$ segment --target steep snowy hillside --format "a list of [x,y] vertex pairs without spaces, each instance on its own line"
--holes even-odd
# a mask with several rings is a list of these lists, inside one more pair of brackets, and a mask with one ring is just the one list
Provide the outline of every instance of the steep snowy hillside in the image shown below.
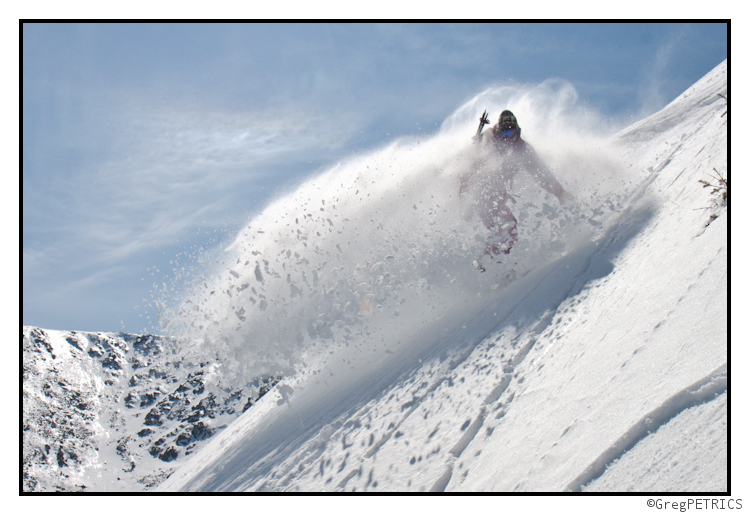
[[[535,86],[490,88],[457,110],[434,136],[402,140],[345,162],[313,178],[254,217],[229,245],[194,259],[201,272],[157,291],[166,337],[52,331],[24,327],[23,489],[30,491],[383,491],[727,491],[727,201],[698,182],[727,176],[727,83],[726,61],[660,112],[614,135],[579,104],[572,86],[554,80]],[[486,108],[495,118],[505,107],[515,111],[524,134],[573,197],[562,205],[529,177],[519,173],[511,191],[520,238],[509,258],[480,274],[472,264],[488,234],[479,219],[462,220],[458,193],[460,177],[477,166],[476,117]]]
[[215,364],[192,362],[179,352],[180,342],[174,338],[143,335],[49,331],[25,326],[22,333],[23,346],[23,491],[132,491],[153,487],[163,480],[177,465],[235,418],[248,409],[279,380],[274,377],[238,388],[225,387],[210,378],[215,372]]
[[[269,207],[222,257],[225,268],[198,286],[176,320],[225,361],[227,378],[282,367],[286,376],[271,394],[213,439],[159,487],[163,490],[384,491],[556,491],[586,489],[723,491],[727,489],[727,205],[697,182],[727,172],[727,131],[725,62],[659,113],[604,142],[580,131],[572,120],[563,131],[545,131],[536,119],[551,125],[573,118],[555,101],[540,107],[534,94],[515,96],[492,90],[461,109],[433,140],[404,142],[331,171]],[[558,207],[529,183],[517,185],[520,239],[512,260],[478,275],[466,265],[482,241],[481,228],[462,226],[457,215],[457,178],[466,170],[470,150],[458,134],[471,134],[468,112],[481,105],[531,112],[525,134],[539,134],[537,147],[577,198],[572,205]],[[656,467],[654,452],[669,459],[669,466]]]

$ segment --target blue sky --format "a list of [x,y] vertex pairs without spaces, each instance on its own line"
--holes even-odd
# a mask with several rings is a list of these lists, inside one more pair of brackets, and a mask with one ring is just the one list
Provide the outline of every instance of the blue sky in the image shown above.
[[663,107],[727,57],[727,24],[647,24],[334,24],[27,24],[23,25],[23,325],[83,331],[154,331],[155,311],[148,304],[154,285],[170,288],[173,262],[223,242],[278,194],[339,161],[402,136],[434,132],[449,114],[489,86],[506,83],[535,84],[556,77],[575,86],[581,103],[621,127]]

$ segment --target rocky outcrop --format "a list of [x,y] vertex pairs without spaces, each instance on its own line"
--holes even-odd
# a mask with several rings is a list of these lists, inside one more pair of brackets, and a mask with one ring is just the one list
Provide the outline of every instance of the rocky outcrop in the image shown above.
[[50,331],[32,327],[23,327],[23,491],[136,491],[154,487],[166,478],[177,465],[249,408],[279,381],[279,377],[264,377],[244,386],[231,388],[218,382],[214,370],[220,365],[209,362],[194,363],[185,357],[184,342],[170,337],[116,333],[94,333]]

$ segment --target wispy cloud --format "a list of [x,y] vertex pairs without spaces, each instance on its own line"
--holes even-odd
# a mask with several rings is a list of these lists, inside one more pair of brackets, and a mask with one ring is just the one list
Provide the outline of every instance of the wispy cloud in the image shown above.
[[[226,217],[226,212],[243,212],[242,206],[235,205],[238,191],[257,191],[257,183],[274,174],[288,156],[310,155],[343,144],[345,125],[338,134],[330,130],[316,131],[315,126],[321,121],[315,116],[280,116],[267,113],[227,113],[163,110],[137,113],[130,112],[120,120],[119,146],[107,162],[84,162],[70,180],[60,185],[65,191],[50,192],[44,203],[63,216],[51,221],[56,227],[57,238],[73,241],[89,250],[86,259],[97,263],[121,261],[159,242],[172,242],[192,226],[221,224]],[[56,242],[48,240],[48,245],[55,246]],[[38,248],[29,254],[42,252]]]
[[650,66],[646,71],[643,86],[639,92],[640,110],[636,118],[640,118],[652,114],[665,106],[666,102],[673,99],[665,97],[665,87],[670,79],[668,71],[676,50],[682,46],[689,30],[688,26],[678,25],[665,35],[665,39],[657,49]]

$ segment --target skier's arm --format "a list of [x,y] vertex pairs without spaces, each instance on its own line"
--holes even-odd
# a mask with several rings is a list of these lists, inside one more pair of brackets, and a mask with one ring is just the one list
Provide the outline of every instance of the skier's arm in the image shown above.
[[485,136],[487,133],[482,132],[478,132],[473,136],[472,137],[472,141],[473,143],[482,142],[485,140]]
[[541,160],[536,152],[531,146],[527,144],[525,149],[526,157],[527,170],[544,189],[557,197],[562,204],[566,195],[565,190],[559,181],[554,176],[550,169]]
[[537,170],[535,174],[535,178],[544,189],[556,196],[562,204],[563,199],[566,192],[560,183],[552,174],[548,168],[544,167]]

